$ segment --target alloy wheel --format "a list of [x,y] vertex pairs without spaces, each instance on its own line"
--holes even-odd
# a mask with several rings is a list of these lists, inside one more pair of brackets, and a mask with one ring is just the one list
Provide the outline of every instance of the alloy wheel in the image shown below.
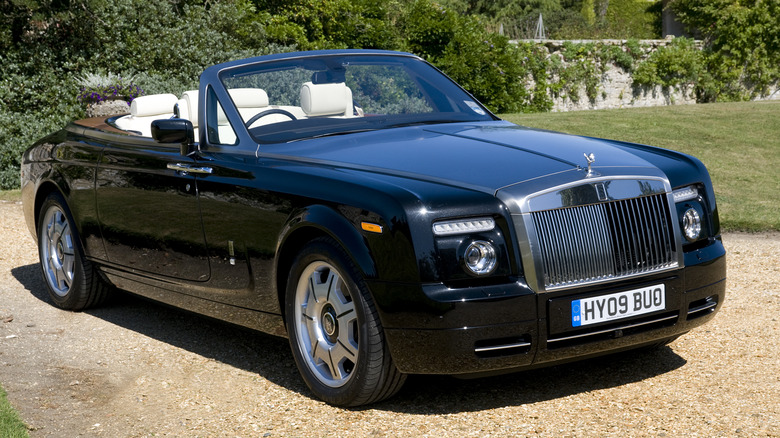
[[74,279],[76,255],[74,247],[73,237],[70,224],[64,212],[58,206],[51,206],[46,212],[43,221],[44,229],[39,242],[44,273],[47,281],[53,292],[59,296],[64,297],[69,292]]
[[357,312],[349,288],[338,270],[328,263],[318,261],[310,264],[303,271],[297,284],[295,299],[294,315],[299,349],[307,366],[317,379],[324,385],[335,388],[345,385],[353,375],[359,352]]

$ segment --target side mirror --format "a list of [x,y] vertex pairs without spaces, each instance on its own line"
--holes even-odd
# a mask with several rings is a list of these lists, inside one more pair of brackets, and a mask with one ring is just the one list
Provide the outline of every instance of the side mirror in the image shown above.
[[194,129],[191,121],[184,119],[175,119],[166,119],[154,120],[151,125],[151,129],[152,137],[157,141],[161,143],[179,143],[181,146],[181,155],[186,156],[195,151]]

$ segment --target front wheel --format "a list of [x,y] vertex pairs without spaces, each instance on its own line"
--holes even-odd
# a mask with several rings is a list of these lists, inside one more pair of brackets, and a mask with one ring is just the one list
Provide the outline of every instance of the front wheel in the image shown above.
[[62,196],[58,193],[51,193],[44,201],[40,210],[38,226],[38,245],[41,270],[51,298],[56,306],[64,309],[77,311],[98,305],[104,301],[108,294],[108,287],[94,270],[91,263],[85,259],[72,217]]
[[314,240],[301,251],[291,268],[286,294],[286,322],[293,355],[304,381],[317,397],[331,404],[341,406],[356,406],[376,402],[394,395],[402,387],[406,376],[398,371],[391,359],[382,328],[372,299],[365,284],[354,265],[341,248],[330,238],[321,238]]

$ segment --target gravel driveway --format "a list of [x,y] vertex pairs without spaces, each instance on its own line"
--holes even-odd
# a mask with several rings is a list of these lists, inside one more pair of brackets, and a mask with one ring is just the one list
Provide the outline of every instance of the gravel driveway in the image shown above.
[[20,203],[0,203],[0,382],[35,437],[103,436],[108,437],[182,436],[249,437],[304,436],[723,436],[780,436],[780,234],[729,234],[724,237],[728,252],[728,295],[724,307],[712,322],[659,349],[620,355],[495,378],[460,380],[446,377],[412,376],[399,394],[388,401],[357,410],[336,409],[311,398],[295,369],[287,341],[237,328],[124,295],[106,307],[82,313],[63,312],[50,305],[39,273],[36,248],[23,222]]

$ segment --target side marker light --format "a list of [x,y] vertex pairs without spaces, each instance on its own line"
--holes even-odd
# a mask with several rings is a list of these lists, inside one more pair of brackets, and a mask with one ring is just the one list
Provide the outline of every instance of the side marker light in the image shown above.
[[366,222],[361,222],[361,228],[365,231],[373,233],[381,234],[383,231],[383,227],[380,225],[372,223]]

